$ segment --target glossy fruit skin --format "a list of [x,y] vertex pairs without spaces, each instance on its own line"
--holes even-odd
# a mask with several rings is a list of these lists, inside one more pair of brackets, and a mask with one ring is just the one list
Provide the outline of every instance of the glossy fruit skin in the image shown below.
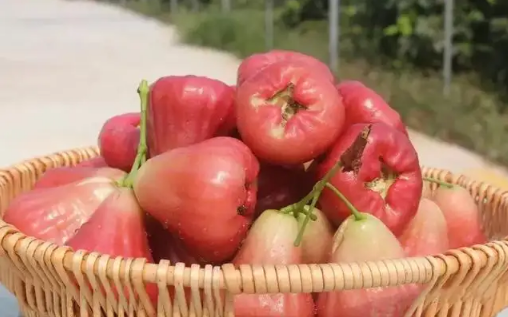
[[[114,257],[135,258],[145,258],[149,263],[153,263],[144,224],[144,213],[138,205],[134,194],[131,189],[125,188],[118,188],[102,202],[87,222],[81,226],[75,235],[66,242],[66,245],[70,247],[74,250],[84,250],[90,252],[96,252]],[[147,293],[152,301],[156,300],[157,288],[155,284],[149,284],[146,288]],[[117,296],[117,289],[113,285],[113,291]],[[124,296],[128,296],[128,291],[126,287]]]
[[180,239],[187,250],[201,262],[218,263],[231,259],[245,236],[254,214],[257,188],[256,180],[259,170],[259,163],[247,146],[237,139],[226,137],[217,137],[189,146],[175,149],[149,159],[139,170],[134,186],[134,190],[142,208],[160,222],[174,235]]
[[[383,221],[396,236],[400,235],[407,225],[416,214],[422,191],[422,176],[417,154],[408,137],[399,131],[383,123],[376,123],[372,126],[363,155],[361,159],[362,164],[358,172],[341,170],[334,175],[330,182],[334,186],[348,198],[354,206],[363,211],[372,214]],[[322,160],[314,162],[311,168],[315,174],[316,179],[321,179],[355,140],[366,124],[355,124],[345,131]],[[330,189],[324,189],[319,201],[322,210],[335,225],[339,224],[351,214],[348,208]],[[385,193],[376,191],[375,188],[368,188],[375,180],[380,187],[387,178],[382,173],[381,159],[389,169],[397,174],[391,185],[384,183]]]
[[[381,287],[331,292],[323,292],[318,295],[318,300],[316,304],[318,317],[364,317],[368,316],[391,317],[403,317],[421,291],[421,286],[416,284],[409,284],[393,287]],[[399,259],[405,256],[403,248],[389,229],[378,219],[372,215],[363,213],[364,219],[359,221],[350,216],[340,226],[335,234],[329,263],[358,263],[370,261],[377,261],[391,259]]]
[[[308,264],[327,263],[329,259],[331,246],[332,246],[334,232],[334,228],[329,221],[326,216],[321,210],[314,208],[313,214],[318,218],[314,221],[310,221],[305,229],[300,247],[302,250],[302,263]],[[306,216],[304,213],[298,215],[299,226],[301,226],[305,220]]]
[[302,164],[293,168],[287,168],[262,162],[260,162],[260,170],[257,182],[258,186],[256,208],[256,216],[268,209],[279,209],[294,203],[303,198],[312,188],[313,184],[308,174],[306,174]]
[[280,50],[271,50],[271,51],[251,55],[243,60],[238,69],[237,74],[237,85],[239,86],[248,79],[272,64],[283,61],[297,61],[306,63],[324,76],[332,82],[334,82],[335,78],[333,74],[326,64],[323,63],[319,60],[313,57],[296,51]]
[[221,123],[220,127],[216,132],[214,136],[234,136],[235,133],[237,133],[236,126],[236,108],[234,105],[234,100],[236,93],[236,86],[234,85],[230,85],[229,87],[232,93],[233,103],[223,123]]
[[116,190],[116,186],[111,179],[103,177],[96,177],[85,179],[57,187],[38,189],[23,193],[17,196],[8,207],[2,220],[13,225],[26,235],[57,244],[62,245],[88,220],[102,202],[112,193]]
[[423,197],[420,201],[417,213],[408,225],[401,236],[398,238],[405,251],[406,256],[411,257],[435,255],[446,252],[449,248],[447,225],[446,220],[440,208],[431,200]]
[[434,193],[433,200],[441,209],[446,220],[447,226],[449,244],[450,248],[455,249],[465,247],[469,247],[476,244],[483,244],[489,240],[482,229],[481,219],[478,208],[474,199],[467,189],[455,185],[452,189],[440,186]]
[[[302,248],[294,246],[293,242],[298,233],[299,225],[293,215],[283,214],[276,210],[265,210],[254,223],[247,237],[232,262],[236,267],[243,264],[254,265],[289,265],[302,263]],[[309,317],[314,316],[314,303],[311,294],[307,293],[278,294],[239,294],[234,297],[235,317],[255,317],[260,316],[269,317],[288,316]]]
[[227,135],[234,127],[234,88],[220,81],[206,77],[188,75],[186,76],[169,76],[158,79],[150,88],[149,101],[147,117],[147,139],[149,156],[152,157],[175,148],[191,145],[219,135]]
[[402,132],[407,135],[408,133],[406,128],[398,112],[389,106],[387,102],[378,94],[373,90],[358,81],[342,81],[336,86],[339,93],[342,97],[346,113],[346,118],[345,127],[348,127],[354,124],[361,123],[384,123]]
[[108,166],[120,169],[129,172],[135,159],[140,136],[140,132],[138,127],[140,123],[140,112],[135,113],[125,113],[112,117],[105,122],[99,134],[98,143],[101,154],[108,165]]
[[[342,130],[345,112],[341,99],[332,83],[305,63],[284,61],[270,65],[250,78],[237,88],[236,105],[237,126],[242,139],[261,160],[274,164],[283,165],[291,165],[302,164],[313,159],[324,152],[334,141]],[[292,114],[295,105],[299,105],[299,110]]]
[[144,226],[144,213],[138,205],[134,194],[131,189],[123,188],[118,188],[105,199],[90,218],[66,244],[76,250],[80,249],[92,252],[97,252],[115,257],[117,256],[138,258],[139,257],[148,259],[152,258],[149,250],[147,236]]
[[98,168],[103,167],[108,167],[108,165],[105,160],[104,157],[100,156],[96,157],[91,159],[85,160],[76,165],[76,167],[94,167]]
[[64,185],[92,177],[105,177],[113,179],[119,179],[126,174],[121,170],[108,167],[97,168],[93,167],[88,167],[76,166],[74,167],[60,167],[47,170],[34,185],[33,189],[37,189],[55,187]]
[[169,260],[173,265],[180,262],[185,263],[187,267],[198,262],[195,258],[190,255],[179,239],[175,237],[164,228],[161,223],[151,216],[150,214],[146,213],[145,216],[145,222],[151,253],[156,264],[161,260]]

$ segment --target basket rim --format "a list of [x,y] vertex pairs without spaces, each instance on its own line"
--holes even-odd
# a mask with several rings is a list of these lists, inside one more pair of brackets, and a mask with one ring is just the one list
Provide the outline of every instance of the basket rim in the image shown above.
[[[122,268],[126,271],[135,267],[141,270],[143,282],[173,284],[177,275],[181,277],[181,286],[205,288],[207,279],[212,278],[215,289],[225,289],[232,294],[243,293],[280,293],[276,290],[256,291],[254,285],[247,286],[242,275],[251,273],[260,270],[286,270],[288,278],[300,271],[343,272],[350,271],[367,284],[361,282],[346,286],[340,276],[335,275],[335,281],[326,285],[325,284],[308,286],[296,285],[290,290],[296,292],[321,292],[339,289],[356,289],[364,287],[395,286],[400,284],[427,283],[458,272],[462,262],[460,258],[465,254],[471,258],[473,253],[479,269],[492,264],[491,257],[503,252],[508,258],[508,238],[491,241],[485,244],[449,250],[442,254],[423,257],[408,257],[396,259],[362,262],[282,265],[240,265],[236,267],[230,263],[219,266],[207,265],[201,268],[197,263],[188,268],[182,263],[171,263],[165,259],[157,263],[146,263],[146,259],[117,257],[81,250],[74,251],[69,247],[54,244],[25,235],[13,226],[0,219],[0,256],[19,257],[19,246],[30,246],[32,258],[38,249],[42,249],[42,254],[56,270],[72,271],[85,266],[87,258],[94,258],[100,263],[106,263],[106,276],[113,279],[113,270]],[[44,167],[41,174],[47,169],[78,164],[82,160],[89,159],[99,155],[98,146],[87,146],[53,153],[24,160],[0,170],[0,185],[9,186],[11,174],[30,172],[28,167]],[[508,213],[508,190],[501,189],[487,183],[442,169],[422,166],[423,175],[485,193],[494,198],[499,205],[505,207]],[[373,267],[397,270],[398,280],[366,282],[366,271]],[[200,276],[198,284],[191,280],[191,276]],[[162,275],[166,276],[165,280],[161,280]],[[323,275],[315,278],[320,279]]]

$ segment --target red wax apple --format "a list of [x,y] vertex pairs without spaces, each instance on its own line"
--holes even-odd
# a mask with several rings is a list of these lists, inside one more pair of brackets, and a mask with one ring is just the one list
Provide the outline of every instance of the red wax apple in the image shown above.
[[178,238],[174,236],[158,221],[146,212],[145,217],[145,224],[148,236],[149,243],[153,258],[156,263],[162,260],[169,260],[173,265],[179,262],[185,263],[188,266],[199,262],[193,257],[189,253]]
[[159,221],[173,234],[180,239],[186,248],[201,262],[218,263],[232,258],[249,227],[254,213],[256,198],[256,179],[259,169],[259,163],[248,147],[238,140],[230,137],[217,137],[189,146],[175,149],[149,159],[140,169],[134,183],[134,189],[141,207]]
[[94,158],[86,160],[85,160],[76,165],[76,167],[97,167],[95,168],[104,167],[108,167],[108,166],[104,158],[105,157],[99,156]]
[[[284,214],[276,210],[265,210],[254,223],[240,250],[233,261],[235,265],[245,264],[256,265],[286,265],[302,263],[302,252],[301,248],[294,246],[293,242],[298,233],[299,226],[295,217],[290,214]],[[234,304],[235,316],[240,317],[262,316],[266,317],[291,316],[307,317],[314,316],[314,304],[311,294],[307,293],[292,294],[287,292],[286,294],[242,294],[236,295]]]
[[90,218],[66,244],[76,250],[80,249],[92,252],[97,252],[110,255],[114,257],[118,256],[136,258],[140,257],[145,258],[152,262],[150,251],[148,244],[147,235],[144,225],[144,213],[139,206],[131,189],[125,188],[118,188],[102,202]]
[[38,189],[23,193],[17,196],[8,207],[2,220],[15,226],[24,234],[43,240],[61,245],[67,242],[75,233],[91,216],[102,202],[117,189],[115,183],[111,178],[95,177],[81,180],[61,186]]
[[[347,290],[335,292],[325,292],[318,294],[317,317],[362,317],[371,316],[394,317],[403,317],[421,292],[421,286],[416,284],[411,284],[394,287],[380,287],[365,289]],[[349,263],[401,258],[405,256],[404,251],[397,239],[381,221],[372,215],[362,213],[362,219],[348,218],[336,232],[330,263]]]
[[241,85],[245,81],[265,68],[275,63],[283,61],[295,61],[304,62],[311,68],[322,74],[330,81],[334,82],[335,79],[333,74],[326,64],[323,63],[319,60],[311,56],[299,52],[284,50],[271,50],[271,51],[263,53],[254,54],[244,59],[240,65],[237,72],[237,85]]
[[99,147],[102,155],[109,166],[123,170],[127,172],[131,169],[133,163],[136,156],[136,152],[140,136],[139,126],[140,122],[140,112],[135,113],[127,113],[115,116],[107,120],[103,126],[98,138]]
[[[119,187],[107,198],[99,205],[97,209],[86,223],[82,225],[75,235],[66,242],[66,245],[70,247],[74,250],[84,250],[90,252],[96,252],[114,257],[135,258],[145,258],[149,264],[153,262],[148,242],[144,221],[144,213],[139,206],[131,189],[123,187]],[[158,289],[155,284],[150,284],[146,286],[147,294],[152,302],[156,302]],[[124,288],[125,296],[129,296],[128,289]],[[116,287],[113,287],[114,295],[118,296]]]
[[406,256],[421,256],[436,255],[445,252],[449,247],[447,227],[446,220],[440,208],[432,201],[426,198],[422,198],[419,204],[417,213],[399,238],[400,243],[404,249]]
[[[356,207],[381,219],[395,235],[399,236],[416,213],[422,192],[422,176],[417,154],[407,135],[383,123],[375,123],[371,125],[365,124],[357,124],[350,127],[342,135],[333,146],[325,158],[315,162],[311,169],[315,172],[318,179],[323,177],[341,157],[363,130],[370,127],[370,133],[368,137],[360,159],[350,162],[332,177],[330,183],[342,192]],[[328,189],[324,189],[319,201],[323,211],[327,214],[328,218],[338,226],[350,213],[347,205]]]
[[289,165],[302,164],[313,159],[327,150],[341,132],[344,121],[344,107],[333,83],[323,75],[314,71],[304,62],[276,62],[250,78],[237,88],[236,105],[237,126],[242,139],[251,149],[257,157],[270,163],[282,165]]
[[33,189],[37,189],[60,186],[84,179],[97,176],[101,176],[113,179],[119,179],[126,174],[121,170],[108,167],[97,168],[93,167],[88,167],[76,166],[74,167],[60,167],[47,170],[35,184]]
[[149,156],[152,157],[172,149],[197,143],[218,135],[226,135],[234,129],[234,109],[233,105],[234,99],[234,88],[220,81],[211,78],[188,75],[189,76],[169,76],[158,79],[150,88],[149,101],[147,113],[147,141]]
[[389,106],[385,100],[378,94],[374,91],[358,81],[343,81],[337,85],[338,92],[342,96],[346,114],[345,128],[354,124],[361,123],[374,123],[379,122],[384,123],[402,132],[407,135],[407,131],[398,112]]
[[481,215],[477,206],[475,200],[468,190],[459,186],[454,186],[450,188],[445,186],[441,186],[435,191],[433,199],[442,211],[447,223],[448,237],[451,248],[469,247],[475,244],[482,244],[487,242],[488,240],[482,229]]

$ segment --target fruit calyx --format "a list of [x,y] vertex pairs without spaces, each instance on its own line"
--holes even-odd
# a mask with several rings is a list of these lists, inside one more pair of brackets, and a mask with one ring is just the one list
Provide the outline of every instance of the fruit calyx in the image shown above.
[[271,97],[267,101],[282,108],[281,109],[282,124],[283,126],[295,115],[302,110],[306,110],[307,107],[299,103],[295,100],[293,96],[294,94],[295,84],[289,82],[285,88],[277,92]]
[[355,140],[351,145],[340,157],[341,167],[341,172],[349,172],[351,171],[357,175],[362,165],[362,159],[363,153],[367,144],[368,140],[372,127],[372,125],[368,125],[364,127]]
[[241,216],[245,215],[248,208],[244,205],[240,205],[242,206],[237,207],[237,214]]
[[[326,188],[328,188],[335,192],[336,188],[328,183],[338,170],[344,172],[349,171],[358,172],[362,163],[361,159],[369,137],[372,127],[370,124],[364,127],[350,147],[342,154],[340,158],[324,176],[324,177],[315,184],[312,189],[303,199],[296,203],[290,205],[281,209],[284,212],[291,212],[294,214],[305,213],[305,206],[310,203],[306,216],[301,226],[297,237],[294,243],[295,246],[299,246],[303,238],[303,235],[306,227],[314,215],[312,213],[322,192]],[[355,216],[355,219],[363,219],[363,218],[356,208],[350,204],[345,203],[348,205]],[[339,192],[341,199],[345,197]]]
[[387,195],[388,191],[390,187],[395,181],[398,178],[399,174],[389,167],[384,161],[380,159],[381,169],[380,173],[380,177],[376,178],[373,180],[365,184],[365,187],[380,194],[383,199],[385,199]]
[[139,85],[137,90],[140,100],[140,112],[141,118],[139,127],[140,131],[140,137],[137,150],[137,154],[134,162],[130,172],[122,179],[118,183],[119,187],[133,188],[133,184],[139,169],[147,160],[146,128],[148,99],[149,89],[147,80],[142,80]]

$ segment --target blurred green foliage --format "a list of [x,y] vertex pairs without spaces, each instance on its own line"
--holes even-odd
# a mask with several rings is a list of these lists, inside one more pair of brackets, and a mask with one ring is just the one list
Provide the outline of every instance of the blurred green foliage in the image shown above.
[[[368,59],[380,61],[386,66],[397,68],[416,67],[422,70],[439,70],[442,66],[443,57],[444,19],[444,0],[342,0],[341,15],[343,27],[343,37],[357,39],[353,42],[355,51],[360,52]],[[506,98],[506,87],[508,83],[508,1],[494,0],[464,0],[454,1],[453,68],[455,73],[468,73],[473,71],[480,76],[486,88],[497,89],[501,97]],[[328,0],[288,0],[284,6],[282,18],[287,26],[296,27],[307,21],[326,20],[328,12]],[[503,104],[500,111],[507,111],[508,104]]]

